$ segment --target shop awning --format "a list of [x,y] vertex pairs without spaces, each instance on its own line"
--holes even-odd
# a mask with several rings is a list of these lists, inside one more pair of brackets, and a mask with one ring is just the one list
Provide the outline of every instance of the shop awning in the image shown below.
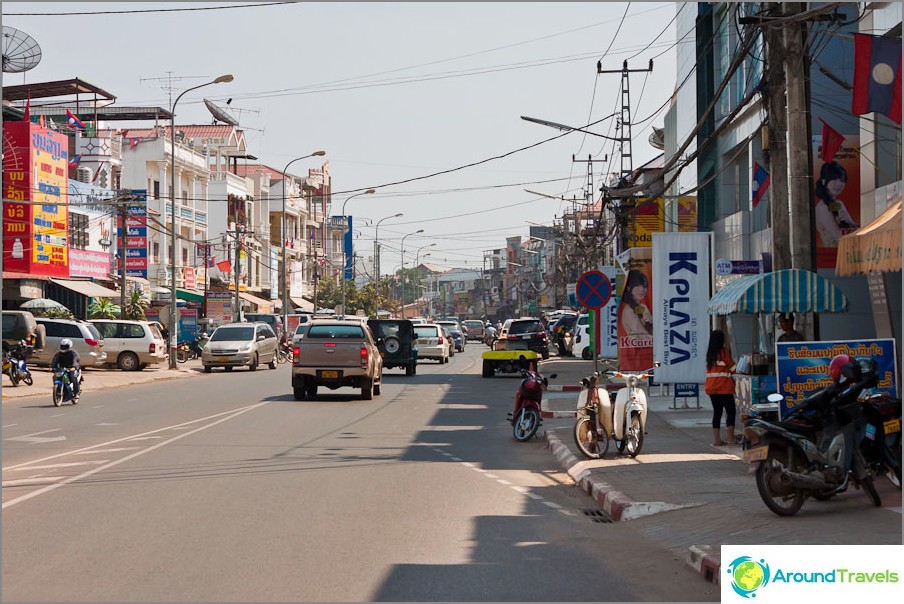
[[293,305],[293,310],[297,308],[302,308],[303,310],[313,312],[314,310],[314,306],[312,302],[307,301],[302,298],[291,298],[290,300]]
[[257,306],[257,312],[266,313],[271,313],[273,310],[273,303],[246,292],[239,292],[239,296],[243,299]]
[[836,263],[836,275],[841,276],[859,275],[873,272],[894,272],[902,270],[902,202],[898,201],[870,223],[850,234],[844,236],[840,239]]
[[726,315],[736,313],[762,313],[807,312],[819,313],[834,312],[847,312],[849,305],[848,299],[834,284],[813,272],[797,269],[787,269],[769,273],[748,276],[737,279],[721,289],[709,302],[707,310],[710,315]]
[[203,303],[204,299],[204,295],[192,291],[179,288],[177,288],[176,293],[177,298],[188,301],[188,302]]
[[50,281],[70,290],[90,298],[120,298],[120,292],[107,288],[90,281],[71,280],[51,278]]

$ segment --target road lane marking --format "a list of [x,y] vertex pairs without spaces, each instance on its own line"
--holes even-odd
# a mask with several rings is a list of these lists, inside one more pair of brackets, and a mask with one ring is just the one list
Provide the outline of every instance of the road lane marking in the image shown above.
[[[133,453],[122,458],[93,469],[76,476],[74,476],[3,503],[0,509],[4,509],[77,481],[107,469],[111,468],[158,449],[181,439],[235,418],[247,412],[268,404],[271,401],[265,401],[241,409],[237,411],[227,412],[231,414],[210,423],[173,437],[169,439]],[[195,420],[187,423],[194,423],[201,420]],[[223,415],[222,413],[211,417]]]
[[5,487],[23,486],[53,482],[63,479],[63,476],[58,477],[50,477],[30,478],[15,480],[5,480],[0,483],[0,486]]
[[3,425],[2,428],[13,427],[13,426],[17,426],[19,424],[14,423],[12,424]]
[[53,442],[57,441],[66,440],[66,436],[44,437],[38,435],[59,431],[59,429],[50,429],[42,431],[20,436],[4,439],[8,441],[16,441],[27,442],[32,444]]
[[54,464],[20,467],[15,470],[40,470],[89,465],[99,465],[107,462],[110,460],[91,460],[93,461],[70,462]]
[[140,447],[120,447],[118,448],[114,448],[96,449],[88,451],[81,451],[73,453],[73,455],[84,455],[100,453],[105,453],[118,452],[136,449]]
[[131,441],[150,440],[151,440],[163,438],[162,436],[156,435],[154,436],[142,436],[134,437],[127,440]]

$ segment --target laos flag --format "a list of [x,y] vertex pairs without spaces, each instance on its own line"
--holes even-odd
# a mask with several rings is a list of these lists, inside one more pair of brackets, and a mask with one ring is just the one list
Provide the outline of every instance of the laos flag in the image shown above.
[[854,77],[852,101],[852,114],[859,115],[871,112],[884,113],[897,124],[901,124],[902,116],[902,81],[901,77],[902,43],[900,38],[891,38],[861,34],[854,34],[855,55],[854,66]]
[[67,116],[67,122],[70,127],[81,130],[85,130],[85,124],[76,116],[68,109],[66,110]]

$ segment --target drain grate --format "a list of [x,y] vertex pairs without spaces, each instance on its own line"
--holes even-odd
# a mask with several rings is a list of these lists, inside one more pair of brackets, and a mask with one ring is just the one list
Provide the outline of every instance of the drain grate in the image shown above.
[[608,517],[599,509],[584,509],[583,513],[591,520],[596,523],[612,523],[613,521]]

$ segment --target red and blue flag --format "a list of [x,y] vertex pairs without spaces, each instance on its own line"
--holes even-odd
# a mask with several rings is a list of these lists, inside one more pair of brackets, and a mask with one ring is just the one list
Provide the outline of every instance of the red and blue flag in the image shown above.
[[81,155],[76,155],[69,161],[68,166],[70,169],[74,168],[78,166],[81,160]]
[[70,127],[81,130],[85,130],[85,124],[76,116],[68,109],[66,110],[67,116],[67,122]]
[[755,209],[759,204],[769,187],[771,182],[771,177],[765,169],[756,162],[754,162],[752,187],[753,191],[752,204]]
[[860,115],[872,112],[882,113],[899,125],[902,120],[902,93],[901,62],[902,45],[901,38],[892,38],[862,34],[853,34],[855,47],[853,92],[852,99],[852,114]]

